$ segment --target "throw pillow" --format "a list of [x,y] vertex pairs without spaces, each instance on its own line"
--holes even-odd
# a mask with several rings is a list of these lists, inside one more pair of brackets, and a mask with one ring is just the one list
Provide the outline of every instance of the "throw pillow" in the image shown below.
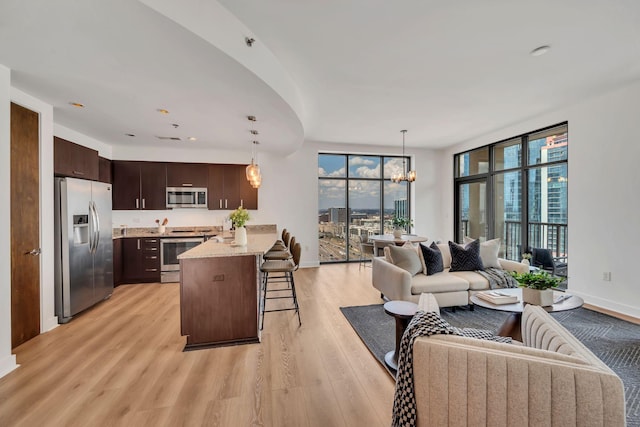
[[443,268],[446,269],[450,267],[451,265],[451,252],[447,243],[437,243],[437,247],[438,247],[442,255],[443,259]]
[[[503,269],[498,260],[498,256],[500,248],[500,238],[490,240],[480,243],[480,257],[485,268],[493,267],[494,268]],[[466,245],[474,241],[472,238],[465,236],[462,242]]]
[[480,244],[479,240],[474,240],[474,241],[465,246],[460,245],[450,241],[448,243],[451,253],[452,258],[450,272],[461,271],[467,271],[484,270],[484,266],[480,257]]
[[404,243],[403,247],[409,248],[410,247],[414,249],[418,255],[419,258],[421,263],[422,269],[422,273],[427,275],[426,270],[427,272],[426,267],[422,252],[419,246],[419,244],[415,245],[409,241],[408,241]]
[[444,271],[442,253],[436,244],[433,241],[429,247],[423,244],[420,244],[420,249],[424,259],[426,267],[426,275],[432,275],[436,273]]
[[422,270],[422,266],[416,251],[414,247],[400,247],[392,245],[388,246],[391,259],[393,264],[409,272],[413,277]]

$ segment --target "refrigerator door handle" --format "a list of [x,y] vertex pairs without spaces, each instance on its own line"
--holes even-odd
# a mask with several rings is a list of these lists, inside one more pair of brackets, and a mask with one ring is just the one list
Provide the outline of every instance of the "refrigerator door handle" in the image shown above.
[[95,202],[92,202],[93,206],[94,220],[95,229],[94,248],[94,253],[97,252],[98,247],[100,239],[100,219]]
[[89,246],[88,248],[90,253],[93,253],[94,241],[93,237],[94,235],[94,226],[95,226],[93,218],[93,210],[92,201],[89,201],[88,209],[89,213],[89,225],[88,223],[89,231],[89,237],[88,235],[89,242]]

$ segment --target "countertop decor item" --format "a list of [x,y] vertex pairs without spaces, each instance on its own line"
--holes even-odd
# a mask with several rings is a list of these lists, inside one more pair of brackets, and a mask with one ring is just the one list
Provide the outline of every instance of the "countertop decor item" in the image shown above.
[[402,217],[394,215],[392,218],[392,224],[394,227],[393,234],[396,239],[399,239],[403,233],[403,231],[410,232],[410,228],[413,226],[413,222],[410,218],[406,217]]
[[246,230],[244,226],[246,222],[250,219],[249,212],[241,206],[234,211],[228,216],[235,228],[235,239],[234,244],[237,246],[245,246],[247,243]]

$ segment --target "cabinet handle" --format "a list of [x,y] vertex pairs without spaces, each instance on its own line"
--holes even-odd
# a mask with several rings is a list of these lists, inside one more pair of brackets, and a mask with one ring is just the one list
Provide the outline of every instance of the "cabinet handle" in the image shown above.
[[82,175],[80,176],[84,175],[84,172],[79,171],[75,170],[73,170],[73,174],[76,175]]
[[228,199],[225,199],[225,209],[227,209],[228,201]]
[[155,256],[149,256],[145,258],[149,259],[156,259],[159,257]]
[[156,243],[157,241],[157,239],[147,239],[146,242],[149,243]]
[[141,248],[140,243],[140,239],[137,239],[137,250],[140,250]]
[[143,197],[142,202],[142,209],[145,209],[146,208],[145,204],[145,200]]
[[140,199],[136,198],[136,203],[135,201],[136,209],[139,209],[139,200]]
[[222,209],[222,199],[219,200],[220,209]]
[[243,199],[241,199],[241,201],[240,206],[243,207]]
[[154,268],[150,269],[149,268],[144,270],[147,272],[154,272],[158,271],[158,270]]
[[185,187],[191,187],[194,185],[191,183],[183,183],[182,186]]

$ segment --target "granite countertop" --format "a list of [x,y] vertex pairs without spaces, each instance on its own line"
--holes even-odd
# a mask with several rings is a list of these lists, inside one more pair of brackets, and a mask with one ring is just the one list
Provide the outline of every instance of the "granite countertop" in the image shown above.
[[126,235],[122,233],[123,228],[113,228],[113,235],[112,233],[113,239],[129,237],[168,237],[172,238],[187,237],[214,236],[222,233],[221,227],[213,226],[198,226],[194,227],[166,227],[165,232],[160,234],[157,227],[126,228]]
[[211,239],[201,244],[196,247],[178,255],[178,259],[188,259],[235,256],[246,255],[259,255],[263,254],[270,249],[279,236],[275,233],[247,233],[247,246],[237,246],[233,245],[233,240],[225,236],[224,242],[219,242],[215,239]]

